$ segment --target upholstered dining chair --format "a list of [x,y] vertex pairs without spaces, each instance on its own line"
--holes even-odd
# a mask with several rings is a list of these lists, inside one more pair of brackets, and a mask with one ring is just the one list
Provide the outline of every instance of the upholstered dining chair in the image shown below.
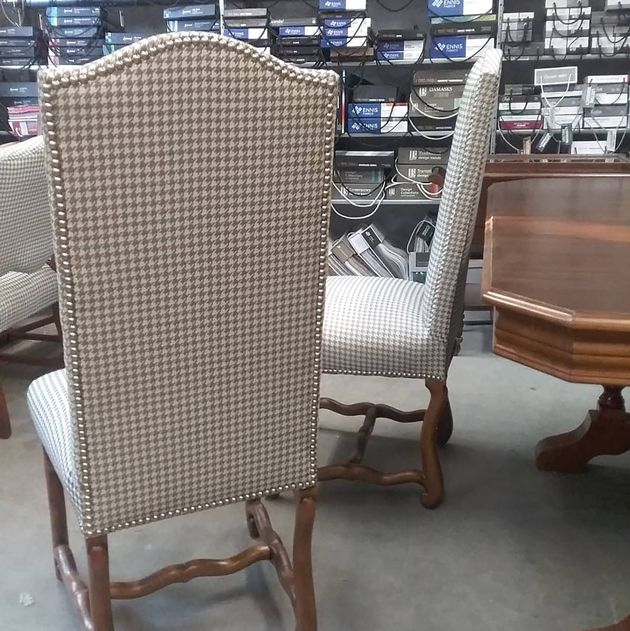
[[[232,574],[260,560],[272,561],[295,611],[298,631],[316,630],[310,544],[315,509],[316,451],[322,317],[325,283],[327,233],[338,80],[334,72],[299,69],[235,40],[209,33],[170,33],[149,38],[81,68],[42,70],[39,80],[52,210],[66,369],[40,377],[29,387],[28,400],[34,424],[44,448],[56,567],[87,630],[113,630],[111,600],[135,598],[196,577]],[[199,559],[165,568],[136,582],[110,582],[107,536],[118,530],[243,501],[250,533],[263,541],[226,560]],[[297,500],[293,562],[272,526],[261,498],[281,490],[296,490]],[[70,496],[87,546],[89,587],[79,577],[68,542],[63,495]],[[255,236],[264,247],[257,249],[255,269],[243,267],[245,245]],[[300,266],[293,265],[296,248],[300,250]]]
[[[413,482],[422,485],[421,503],[427,508],[437,507],[444,496],[444,486],[437,445],[447,443],[452,431],[452,417],[447,388],[447,374],[462,323],[464,290],[470,247],[496,104],[500,76],[501,54],[500,50],[489,50],[473,67],[468,78],[459,112],[431,251],[426,285],[398,279],[342,276],[330,277],[327,282],[327,303],[323,332],[323,371],[331,373],[424,379],[430,394],[428,410],[400,411],[386,405],[369,403],[346,404],[326,398],[321,400],[321,407],[347,416],[364,415],[365,419],[357,440],[357,447],[347,463],[320,467],[319,481],[338,479],[361,480],[381,485],[391,485]],[[423,421],[420,442],[421,468],[389,473],[383,473],[362,464],[367,443],[379,416],[403,423]]]
[[[54,313],[40,317],[25,324],[25,320],[53,306],[56,313],[57,285],[55,270],[46,262],[52,257],[53,247],[45,168],[43,139],[39,137],[27,141],[0,146],[0,339],[5,347],[18,340],[27,339],[60,342],[59,335],[33,332],[42,327],[57,321]],[[62,362],[60,357],[27,357],[8,352],[0,351],[0,361],[22,362],[59,368]],[[10,438],[11,428],[8,409],[3,391],[0,384],[0,438]]]

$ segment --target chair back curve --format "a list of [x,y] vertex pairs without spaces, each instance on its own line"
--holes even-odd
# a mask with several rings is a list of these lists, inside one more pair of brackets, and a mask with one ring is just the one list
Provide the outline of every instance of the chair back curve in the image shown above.
[[39,84],[45,134],[67,372],[80,490],[79,520],[84,534],[100,533],[285,490],[312,486],[316,481],[316,436],[327,235],[338,79],[334,72],[298,69],[238,41],[210,33],[172,33],[152,37],[78,69],[50,70],[40,73]]
[[473,231],[477,212],[499,86],[502,55],[499,49],[489,49],[474,65],[467,80],[457,120],[447,172],[440,204],[435,234],[432,244],[422,307],[422,321],[426,322],[431,335],[448,343],[451,354],[461,325],[466,276]]
[[52,230],[49,206],[44,154],[44,144],[41,136],[25,141],[0,147],[0,276],[9,272],[31,273],[40,269],[53,254]]

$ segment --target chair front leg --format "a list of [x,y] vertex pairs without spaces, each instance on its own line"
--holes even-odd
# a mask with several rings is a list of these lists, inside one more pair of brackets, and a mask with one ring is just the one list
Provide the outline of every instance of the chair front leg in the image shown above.
[[444,498],[444,485],[438,450],[439,434],[439,426],[444,414],[445,407],[448,403],[448,391],[445,383],[435,379],[426,379],[425,384],[432,396],[424,418],[421,431],[420,447],[422,460],[422,469],[424,490],[421,496],[421,504],[427,508],[436,508]]
[[47,454],[44,449],[44,464],[51,526],[53,553],[55,560],[55,572],[58,579],[62,580],[56,558],[55,551],[58,546],[67,546],[69,542],[67,526],[67,518],[64,492],[63,487],[59,479]]
[[0,386],[0,439],[6,439],[10,438],[11,434],[11,426],[9,416],[9,412],[5,396],[1,384]]

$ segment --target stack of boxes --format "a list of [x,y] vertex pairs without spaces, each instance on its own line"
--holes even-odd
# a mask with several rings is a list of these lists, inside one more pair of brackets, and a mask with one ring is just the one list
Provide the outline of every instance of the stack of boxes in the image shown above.
[[0,66],[21,68],[39,64],[46,63],[47,55],[46,45],[40,30],[30,26],[21,27],[17,26],[4,26],[0,28]]
[[333,179],[334,183],[334,201],[340,202],[349,200],[356,203],[365,205],[371,202],[376,202],[384,197],[386,174],[393,166],[393,152],[337,151],[335,155],[335,166]]
[[141,40],[145,37],[145,35],[122,32],[115,33],[105,33],[104,53],[108,54]]
[[485,50],[495,46],[497,27],[497,17],[493,12],[493,0],[428,0],[429,15],[431,19],[431,37],[430,58],[434,61],[462,61],[473,60]]
[[628,87],[629,76],[625,74],[620,75],[600,75],[587,77],[584,88],[584,129],[601,130],[626,130],[628,126],[628,96],[629,92]]
[[426,43],[426,37],[424,33],[415,29],[380,29],[375,37],[376,45],[376,60],[381,63],[388,64],[414,64],[421,63],[424,59]]
[[620,54],[626,54],[630,52],[630,10],[626,13],[620,12],[597,12],[592,14],[591,27],[591,52],[598,54],[603,57],[610,57]]
[[35,135],[39,132],[38,125],[39,112],[38,99],[38,86],[36,82],[0,82],[0,98],[2,126],[10,129],[12,133],[19,137],[24,137]]
[[271,20],[269,25],[272,33],[275,37],[274,54],[285,61],[297,64],[312,64],[322,61],[320,45],[320,28],[316,17],[307,17],[303,18],[286,18]]
[[408,129],[407,112],[407,104],[399,102],[397,90],[390,86],[358,86],[353,92],[353,101],[347,105],[347,130],[349,134],[366,134],[407,133]]
[[328,56],[331,61],[336,62],[351,60],[365,60],[374,58],[374,51],[369,35],[372,20],[365,15],[366,5],[366,0],[319,0],[319,22],[321,29],[321,48]]
[[192,31],[219,31],[219,21],[215,4],[197,4],[199,5],[175,6],[163,10],[163,16],[166,23],[167,32]]
[[55,66],[74,65],[81,65],[102,57],[104,55],[105,35],[104,21],[108,18],[105,12],[100,6],[65,6],[61,7],[47,7],[46,15],[50,30],[49,47],[49,62]]
[[546,13],[545,34],[545,53],[555,56],[563,56],[571,54],[584,54],[589,52],[590,48],[591,14],[591,9],[588,5],[588,0],[545,0]]
[[[444,177],[446,170],[450,151],[448,147],[417,148],[413,147],[401,147],[398,151],[396,166],[396,184],[387,188],[387,198],[398,200],[414,200],[437,199],[441,191],[441,184],[435,180]],[[435,178],[436,174],[440,178]]]
[[507,84],[505,88],[505,93],[499,97],[498,116],[499,130],[513,132],[517,131],[522,132],[534,131],[542,128],[543,124],[541,99],[538,86],[523,84]]
[[268,8],[246,8],[242,9],[226,9],[223,14],[224,20],[223,31],[224,35],[243,41],[260,49],[265,52],[270,52],[271,47],[269,24],[269,12]]
[[460,103],[469,69],[433,69],[414,72],[408,109],[410,130],[422,133],[431,132],[449,132],[454,130]]

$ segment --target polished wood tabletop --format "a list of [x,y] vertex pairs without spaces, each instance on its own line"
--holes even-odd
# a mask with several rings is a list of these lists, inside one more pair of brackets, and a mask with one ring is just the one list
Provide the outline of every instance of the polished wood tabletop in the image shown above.
[[[600,384],[604,388],[596,409],[588,411],[586,419],[576,430],[544,439],[537,445],[536,464],[540,470],[571,472],[581,471],[594,456],[605,454],[620,454],[630,449],[630,416],[625,411],[622,388],[630,383],[630,176],[626,174],[589,174],[578,177],[534,178],[494,183],[488,190],[484,258],[483,299],[495,308],[494,349],[497,354],[571,382]],[[630,617],[619,623],[602,631],[630,631]]]

